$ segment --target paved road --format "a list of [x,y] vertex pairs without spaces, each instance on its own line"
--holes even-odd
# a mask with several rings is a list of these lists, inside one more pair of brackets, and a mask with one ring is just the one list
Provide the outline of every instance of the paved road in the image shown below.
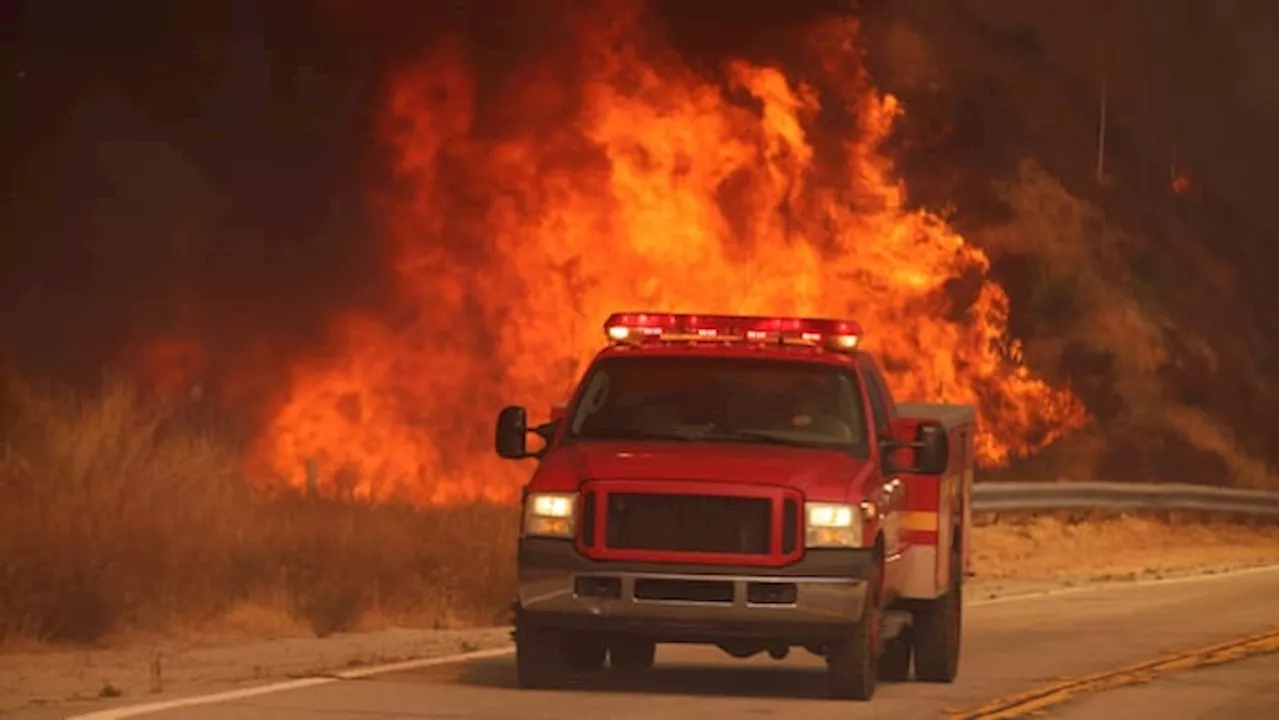
[[1202,720],[1275,718],[1280,710],[1280,681],[1280,659],[1275,653],[1162,678],[1147,684],[1120,688],[1074,701],[1049,716],[1077,720],[1092,720],[1096,718],[1124,718],[1128,720],[1168,720],[1173,719]]
[[[624,683],[601,675],[590,687],[570,691],[534,692],[515,689],[511,657],[500,657],[332,683],[215,704],[164,711],[144,716],[157,719],[222,720],[251,717],[266,720],[401,718],[528,720],[568,718],[722,718],[767,717],[848,718],[852,712],[860,717],[937,718],[947,710],[965,709],[1068,676],[1084,675],[1272,629],[1278,620],[1277,571],[1273,569],[1248,574],[1102,587],[1084,592],[1001,600],[967,607],[961,677],[953,686],[913,683],[883,685],[870,705],[825,700],[821,660],[799,650],[782,663],[765,658],[731,660],[714,649],[663,645],[659,651],[657,668],[645,679]],[[1233,665],[1202,672],[1201,681],[1164,679],[1190,700],[1172,705],[1159,692],[1119,690],[1074,702],[1053,714],[1066,717],[1131,717],[1189,717],[1180,710],[1198,708],[1216,717],[1276,717],[1275,660],[1271,657],[1269,686],[1254,687],[1259,659],[1242,662],[1243,679],[1234,681]],[[1223,676],[1233,681],[1202,681]]]

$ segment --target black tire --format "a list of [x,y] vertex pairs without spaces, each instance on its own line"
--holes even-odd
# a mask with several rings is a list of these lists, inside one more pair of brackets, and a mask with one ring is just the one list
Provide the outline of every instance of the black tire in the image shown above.
[[911,640],[910,629],[903,629],[903,635],[885,643],[879,661],[879,679],[888,682],[906,682],[910,677],[913,644]]
[[834,698],[867,701],[874,696],[879,670],[878,664],[879,638],[881,615],[879,603],[881,569],[877,568],[873,577],[869,579],[867,597],[862,616],[854,627],[850,636],[833,643],[830,647],[826,658],[829,695]]
[[588,672],[601,670],[605,664],[608,647],[603,639],[595,636],[582,634],[572,634],[561,637],[561,649],[567,669],[573,672]]
[[560,633],[518,622],[515,634],[517,683],[521,688],[532,689],[553,689],[562,687],[569,670],[564,651],[563,638]]
[[913,612],[915,655],[915,675],[918,680],[937,683],[951,683],[957,677],[960,653],[963,599],[963,588],[959,552],[952,551],[952,578],[949,588],[943,595],[916,608]]
[[615,641],[610,644],[609,650],[611,667],[619,671],[630,672],[645,670],[653,667],[656,653],[656,643],[642,638],[628,638]]

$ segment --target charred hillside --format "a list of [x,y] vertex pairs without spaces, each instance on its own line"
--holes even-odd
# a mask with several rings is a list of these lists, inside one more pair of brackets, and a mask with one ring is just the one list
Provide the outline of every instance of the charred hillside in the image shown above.
[[[1011,297],[1010,331],[1024,339],[1029,363],[1078,392],[1098,422],[1095,435],[1080,436],[1039,461],[1044,474],[1099,475],[1112,479],[1273,484],[1277,450],[1277,328],[1275,255],[1277,183],[1269,158],[1276,149],[1276,6],[1265,2],[1124,2],[1028,3],[1011,0],[966,0],[947,3],[865,3],[862,14],[873,76],[882,88],[903,98],[908,111],[898,129],[898,157],[913,201],[925,207],[954,207],[953,223],[992,256],[992,271]],[[1104,153],[1099,167],[1098,143],[1105,101]]]

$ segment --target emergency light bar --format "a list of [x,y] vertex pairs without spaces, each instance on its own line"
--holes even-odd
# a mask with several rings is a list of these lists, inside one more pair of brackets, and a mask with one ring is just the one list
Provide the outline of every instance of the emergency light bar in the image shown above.
[[643,344],[655,342],[691,341],[737,343],[768,343],[815,346],[847,351],[857,348],[862,331],[856,322],[830,319],[814,318],[648,313],[627,312],[612,314],[604,324],[605,335],[611,344]]

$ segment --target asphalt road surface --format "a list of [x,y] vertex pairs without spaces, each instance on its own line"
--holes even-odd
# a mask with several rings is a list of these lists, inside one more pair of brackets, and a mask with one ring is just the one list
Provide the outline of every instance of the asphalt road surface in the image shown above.
[[[1259,572],[1108,586],[1051,595],[975,602],[965,610],[965,633],[960,677],[952,686],[917,683],[883,684],[870,704],[825,699],[822,660],[797,650],[782,662],[763,657],[734,661],[713,648],[660,645],[656,669],[640,679],[624,681],[603,672],[570,691],[523,691],[515,687],[512,658],[504,656],[332,682],[305,688],[148,713],[140,717],[161,719],[218,720],[245,718],[268,720],[402,718],[512,720],[573,719],[802,717],[807,718],[935,718],[1069,677],[1086,675],[1275,629],[1278,612],[1276,569]],[[1277,667],[1274,653],[1214,667],[1164,677],[1145,687],[1120,688],[1073,700],[1049,712],[1056,717],[1277,718]]]

